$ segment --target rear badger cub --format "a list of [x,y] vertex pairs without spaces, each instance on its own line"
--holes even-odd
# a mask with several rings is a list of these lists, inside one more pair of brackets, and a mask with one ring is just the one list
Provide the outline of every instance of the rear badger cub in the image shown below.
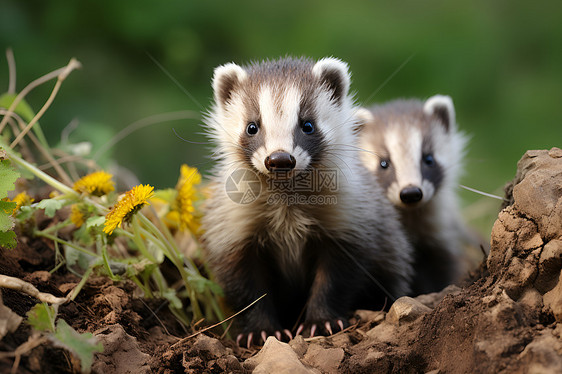
[[458,280],[461,272],[460,255],[464,240],[468,234],[460,216],[460,210],[456,190],[464,156],[467,137],[457,130],[454,107],[451,97],[436,95],[423,102],[419,100],[398,100],[366,109],[359,109],[358,116],[364,124],[360,128],[360,146],[364,151],[361,155],[364,165],[375,175],[385,191],[386,196],[399,210],[402,222],[414,246],[414,273],[413,290],[415,294],[437,291]]
[[[308,59],[283,58],[275,61],[266,61],[242,67],[232,63],[216,68],[213,79],[215,104],[206,119],[207,128],[216,146],[214,156],[217,162],[213,174],[211,195],[207,202],[203,222],[203,244],[213,273],[224,290],[227,301],[233,310],[240,310],[263,295],[268,295],[239,317],[240,340],[249,345],[270,335],[289,337],[302,331],[307,335],[330,334],[344,327],[348,313],[356,308],[381,307],[387,297],[395,298],[408,293],[411,273],[411,250],[394,209],[372,175],[361,165],[354,126],[355,108],[349,95],[350,75],[346,64],[335,58],[325,58],[315,63]],[[314,191],[303,192],[282,188],[280,181],[290,181],[306,175],[318,178],[326,170],[337,182],[336,188],[316,184]],[[236,200],[226,191],[234,186],[253,191],[250,199]],[[336,198],[330,203],[321,203],[328,195]],[[283,192],[288,199],[272,199]],[[292,326],[300,327],[291,333]]]

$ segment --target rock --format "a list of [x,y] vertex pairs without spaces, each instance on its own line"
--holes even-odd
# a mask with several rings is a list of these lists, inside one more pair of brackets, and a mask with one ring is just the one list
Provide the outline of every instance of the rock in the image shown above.
[[545,307],[549,308],[558,323],[562,323],[562,274],[561,272],[558,283],[553,289],[548,292],[544,294],[543,299]]
[[127,334],[121,325],[111,325],[93,332],[95,337],[103,344],[104,352],[95,354],[92,370],[93,373],[114,373],[135,374],[152,373],[148,363],[150,356],[142,352],[139,347],[137,339]]
[[[518,163],[518,173],[514,182],[513,193],[514,205],[519,211],[523,212],[539,226],[543,239],[550,240],[559,237],[562,224],[562,183],[562,150],[558,148],[553,148],[549,151],[528,151]],[[516,183],[519,176],[520,182]]]
[[23,318],[19,316],[9,308],[4,305],[2,298],[2,294],[0,291],[0,342],[6,334],[15,332],[23,320]]
[[352,344],[352,342],[350,338],[350,335],[346,333],[338,333],[330,337],[331,344],[335,346],[344,348]]
[[546,329],[530,343],[525,348],[519,355],[519,359],[527,368],[527,373],[542,374],[553,374],[562,372],[562,342],[559,337],[555,336],[552,329]]
[[288,343],[291,348],[295,351],[299,358],[303,358],[308,349],[308,345],[305,341],[303,335],[299,335],[293,339]]
[[418,301],[424,305],[432,309],[439,304],[444,297],[448,295],[455,295],[461,292],[461,288],[455,285],[449,285],[441,291],[422,295],[413,298]]
[[205,357],[214,358],[218,358],[227,355],[227,350],[223,344],[217,339],[212,338],[203,334],[199,334],[195,339],[195,341],[189,349],[190,355],[205,355]]
[[388,344],[397,345],[397,334],[396,330],[397,330],[396,326],[392,324],[387,322],[383,322],[373,328],[367,332],[367,336],[378,341]]
[[297,355],[288,344],[280,342],[274,337],[270,336],[266,341],[263,347],[257,355],[246,360],[243,365],[245,369],[252,370],[252,374],[280,373],[279,374],[313,374],[321,373],[317,370],[306,368],[300,361]]
[[386,317],[386,321],[395,325],[398,326],[405,323],[411,322],[415,320],[425,314],[431,311],[431,309],[415,299],[405,296],[396,300],[391,307]]
[[373,322],[378,323],[384,320],[385,314],[383,311],[360,310],[359,310],[358,309],[355,313],[355,318],[359,320],[361,322]]
[[542,293],[548,292],[550,290],[558,283],[558,274],[562,266],[562,240],[552,240],[545,245],[539,259],[539,265],[538,269],[539,273],[534,283],[536,288]]
[[530,288],[525,290],[522,295],[518,301],[522,304],[532,309],[537,310],[542,309],[543,303],[543,298],[541,294],[534,288]]
[[304,357],[303,362],[313,367],[320,369],[324,373],[334,373],[336,372],[344,357],[344,352],[342,348],[324,348],[319,345],[315,344],[311,344],[306,353]]

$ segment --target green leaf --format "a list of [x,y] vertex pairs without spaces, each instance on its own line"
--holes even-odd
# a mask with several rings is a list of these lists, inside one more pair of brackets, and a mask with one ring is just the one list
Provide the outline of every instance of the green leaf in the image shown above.
[[[25,100],[21,100],[18,104],[14,110],[15,113],[21,117],[24,121],[29,122],[32,120],[35,114],[29,105]],[[0,96],[0,107],[8,109],[11,105],[15,99],[17,95],[15,94],[6,93]]]
[[62,208],[66,202],[65,200],[51,199],[45,199],[41,201],[37,204],[37,208],[45,209],[45,212],[46,216],[51,218],[55,216],[56,211]]
[[28,319],[28,323],[36,330],[44,332],[55,332],[55,325],[54,323],[56,315],[55,308],[45,303],[41,303],[36,305],[27,313]]
[[87,219],[85,224],[87,228],[89,228],[99,226],[103,226],[103,225],[105,221],[105,217],[103,216],[95,216]]
[[177,309],[182,309],[183,307],[182,301],[179,299],[177,295],[175,290],[170,288],[162,292],[162,297],[166,299],[170,302],[171,306]]
[[96,337],[94,337],[92,333],[79,333],[75,330],[63,320],[59,319],[56,327],[56,331],[54,335],[55,343],[75,354],[80,359],[82,372],[89,372],[90,369],[93,362],[93,355],[97,352],[103,352],[103,344],[97,341]]
[[[14,248],[16,245],[15,234],[12,230],[14,226],[14,220],[11,215],[16,205],[15,203],[6,201],[0,201],[0,246],[7,248]],[[6,198],[8,191],[11,191],[15,189],[15,182],[19,176],[18,172],[14,170],[4,151],[0,147],[0,200]]]
[[16,235],[14,231],[5,231],[7,232],[0,231],[0,247],[3,247],[7,249],[12,249],[16,247],[17,243],[16,239]]
[[[21,100],[13,111],[21,117],[24,121],[28,123],[35,117],[35,113],[30,106],[25,100]],[[0,107],[8,109],[11,105],[17,96],[17,94],[6,93],[0,97]],[[42,144],[47,147],[47,145],[45,137],[38,122],[33,126],[33,131],[36,135]]]
[[91,234],[90,236],[90,230],[85,226],[87,225],[83,225],[73,233],[73,238],[78,241],[86,245],[90,245],[94,243],[94,239]]
[[[7,192],[16,189],[14,184],[18,177],[19,177],[19,173],[15,171],[11,164],[11,162],[7,159],[0,159],[0,199],[7,198]],[[0,158],[3,152],[0,148]]]
[[14,202],[6,201],[0,201],[0,231],[7,231],[12,229],[14,225],[13,219],[11,216],[13,209],[18,205]]
[[188,282],[198,293],[203,294],[207,288],[208,289],[215,294],[220,295],[223,293],[222,289],[219,285],[208,279],[198,275],[188,275]]
[[30,206],[28,206],[24,205],[23,207],[22,205],[16,215],[17,220],[21,222],[25,221],[31,218],[32,217],[35,210]]
[[66,261],[68,266],[72,266],[76,265],[80,267],[81,269],[85,270],[89,268],[92,263],[96,261],[95,257],[79,251],[69,246],[63,245],[65,256]]

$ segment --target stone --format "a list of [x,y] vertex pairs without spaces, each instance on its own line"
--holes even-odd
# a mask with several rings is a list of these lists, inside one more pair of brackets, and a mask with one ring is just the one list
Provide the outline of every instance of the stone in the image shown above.
[[280,342],[274,337],[270,336],[258,354],[246,360],[243,365],[245,369],[252,370],[252,374],[280,373],[279,374],[314,374],[321,373],[317,370],[307,368],[300,361],[298,356],[288,344]]
[[544,246],[539,259],[538,276],[534,283],[536,288],[542,293],[545,293],[551,290],[558,283],[558,275],[562,266],[562,240],[552,240]]
[[545,307],[549,308],[558,323],[562,323],[562,273],[560,273],[559,280],[557,284],[553,289],[543,295],[543,300]]
[[386,321],[397,326],[414,321],[423,315],[431,311],[431,309],[415,299],[405,296],[396,300],[391,307],[386,317]]
[[441,291],[417,296],[417,297],[413,298],[418,301],[424,305],[432,309],[436,307],[443,299],[446,295],[456,295],[461,292],[461,288],[455,285],[450,285],[441,290]]
[[384,343],[393,345],[397,344],[397,327],[392,324],[387,322],[383,322],[373,328],[366,333],[368,337]]
[[150,356],[140,350],[138,342],[136,338],[126,333],[121,325],[117,324],[105,327],[94,332],[94,336],[103,344],[104,350],[102,353],[96,353],[94,357],[94,362],[92,366],[92,373],[115,373],[146,374],[151,373],[151,369],[148,363]]
[[336,372],[344,357],[344,352],[342,348],[324,348],[317,344],[311,344],[306,353],[304,357],[303,362],[309,365],[319,369],[323,372],[328,373],[334,373]]

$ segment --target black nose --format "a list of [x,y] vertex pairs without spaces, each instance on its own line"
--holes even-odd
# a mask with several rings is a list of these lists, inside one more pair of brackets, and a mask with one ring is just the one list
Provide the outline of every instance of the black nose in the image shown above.
[[266,158],[264,163],[267,169],[272,172],[277,171],[285,170],[286,171],[293,169],[296,165],[296,161],[294,157],[288,153],[280,151],[276,151]]
[[423,192],[422,191],[419,187],[415,186],[408,186],[401,190],[400,194],[400,198],[403,203],[408,204],[413,204],[418,202],[422,200],[423,196]]

